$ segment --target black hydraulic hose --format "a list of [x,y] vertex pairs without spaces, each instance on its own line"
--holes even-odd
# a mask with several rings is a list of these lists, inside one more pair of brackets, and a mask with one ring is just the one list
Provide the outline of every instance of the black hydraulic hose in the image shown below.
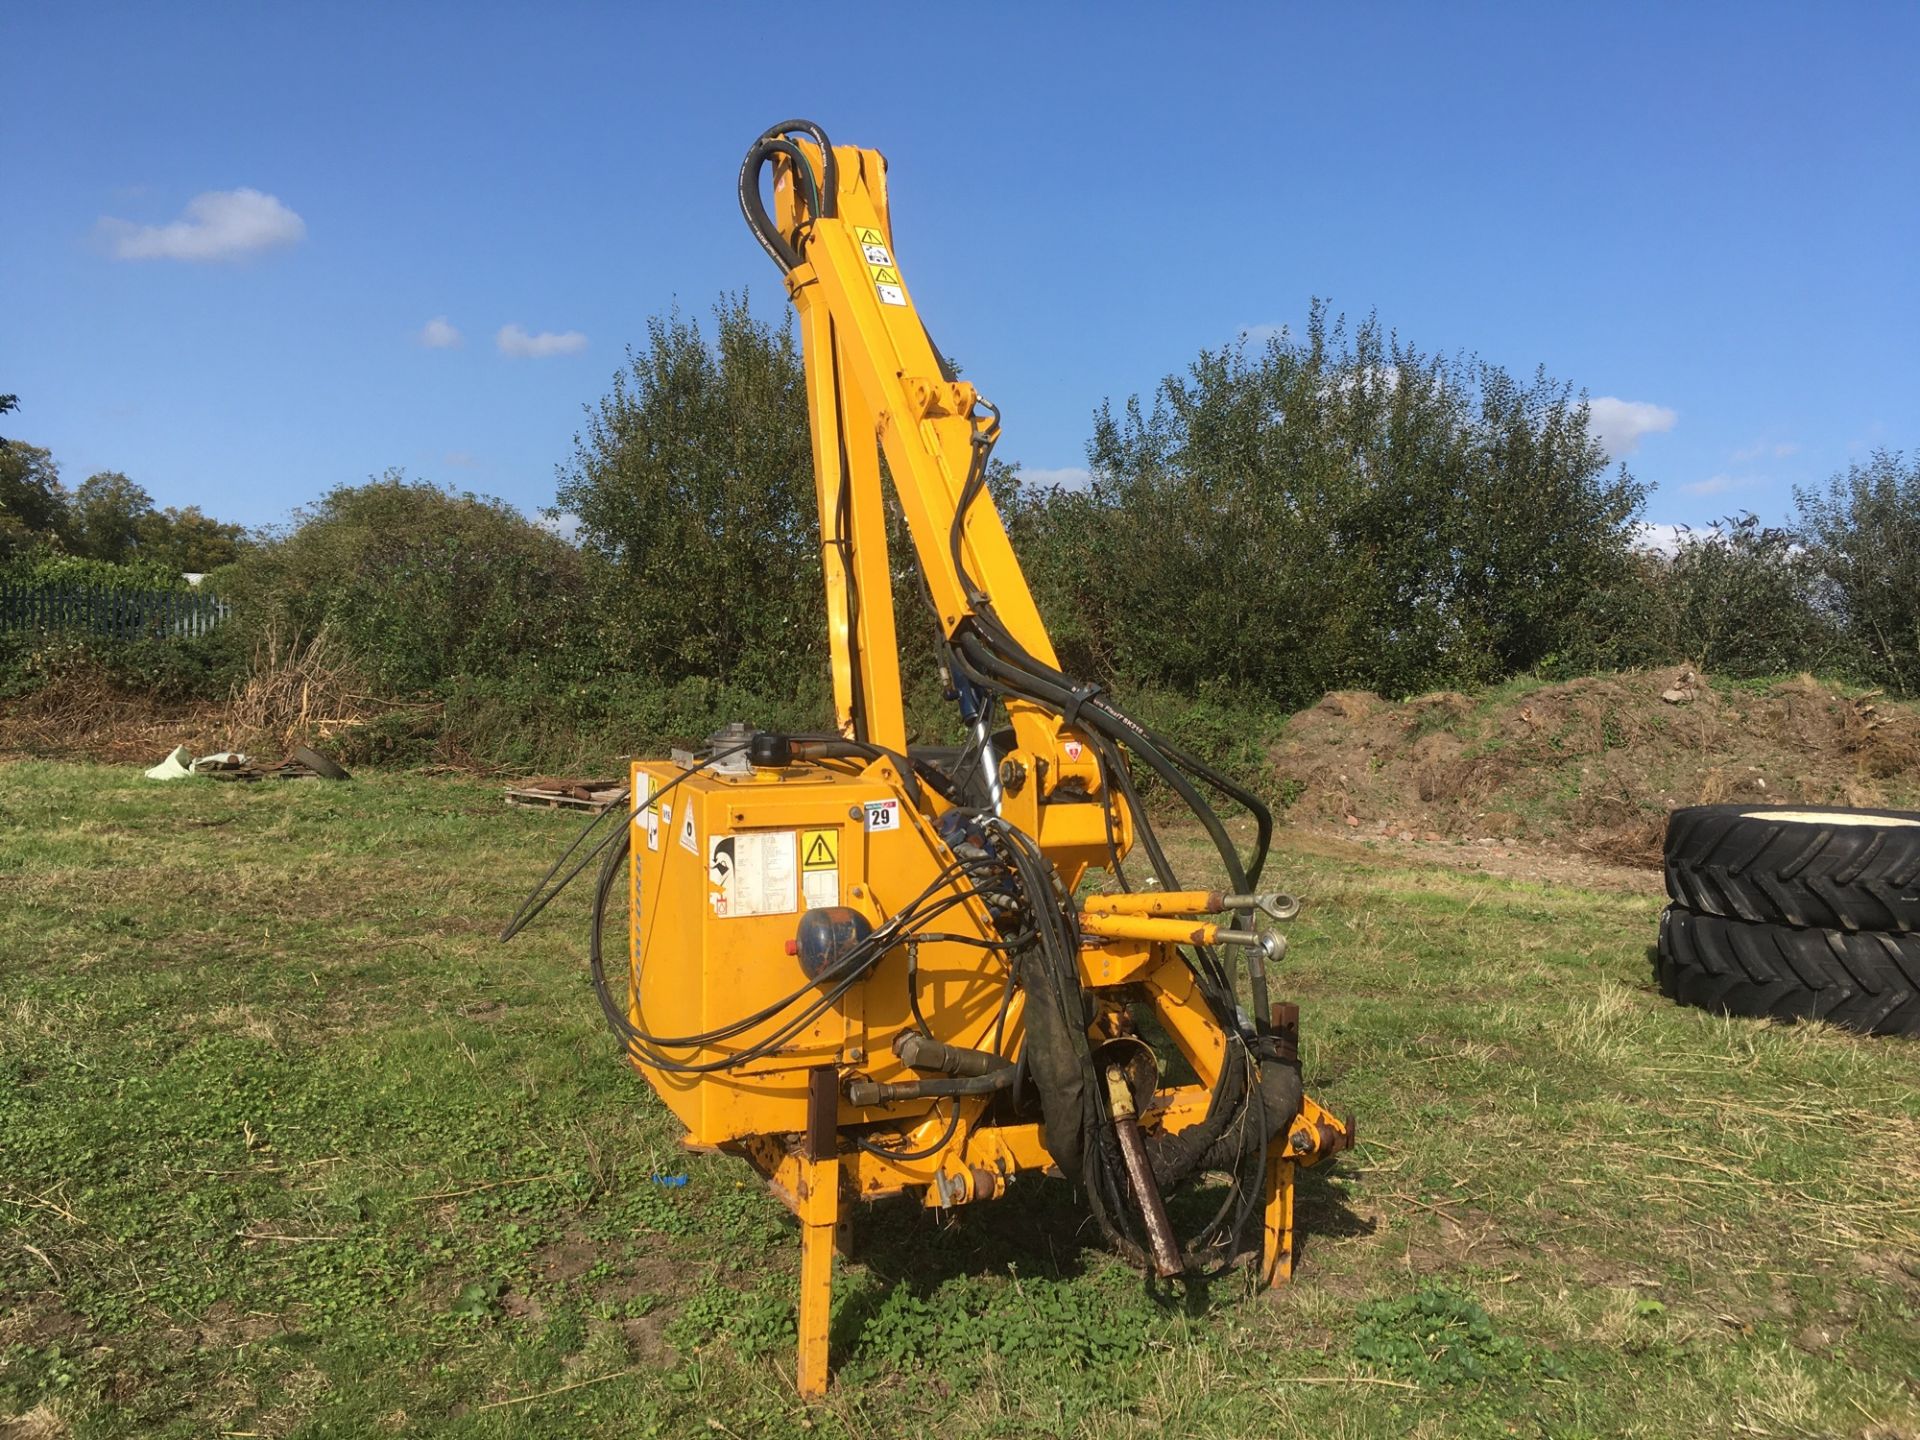
[[950,524],[948,538],[950,561],[975,612],[974,621],[1012,668],[1026,671],[1026,680],[1055,690],[1054,696],[1029,695],[1065,715],[1073,706],[1085,715],[1089,706],[1107,714],[1128,733],[1114,736],[1138,751],[1140,741],[1159,750],[1166,758],[1232,797],[1255,817],[1258,835],[1251,859],[1244,864],[1212,809],[1189,787],[1183,789],[1161,765],[1154,766],[1204,823],[1229,870],[1229,879],[1236,889],[1246,890],[1263,867],[1272,832],[1272,813],[1258,797],[1194,756],[1171,745],[1108,703],[1092,701],[1091,693],[1053,666],[1032,656],[1001,623],[989,599],[966,570],[961,548],[966,515],[983,490],[992,447],[990,439],[978,442]]
[[838,552],[846,601],[850,682],[850,709],[855,739],[865,742],[870,734],[864,694],[865,680],[861,630],[861,596],[858,577],[854,569],[854,547],[850,534],[851,486],[850,459],[846,438],[848,420],[841,391],[837,328],[829,318],[828,325],[836,435],[840,480],[835,503],[835,534],[830,543]]
[[[588,822],[525,898],[497,939],[502,943],[510,941],[547,907],[625,828],[642,812],[644,807],[636,807],[625,812],[605,810]],[[623,826],[602,838],[560,881],[549,889],[548,884],[566,861],[601,823],[614,814],[622,814]],[[746,745],[737,745],[710,755],[668,782],[658,791],[649,796],[647,804],[655,803],[686,779],[745,749]]]
[[814,759],[853,758],[892,760],[912,804],[923,813],[926,809],[924,794],[921,787],[918,769],[908,757],[894,750],[866,741],[835,735],[796,735],[791,736],[795,758]]
[[838,215],[838,183],[837,160],[826,133],[817,123],[801,119],[793,119],[768,128],[759,139],[765,141],[785,137],[797,132],[805,134],[815,142],[822,154],[822,171],[819,184],[820,216],[831,217]]
[[743,160],[738,180],[738,199],[749,226],[760,243],[784,274],[802,264],[800,255],[777,228],[760,193],[759,178],[761,168],[776,154],[785,154],[795,168],[796,185],[803,176],[812,198],[813,213],[817,214],[819,203],[816,183],[804,152],[794,142],[781,138],[757,140]]
[[865,1152],[897,1162],[909,1162],[927,1159],[941,1152],[951,1140],[958,1128],[960,1116],[960,1104],[957,1098],[950,1102],[948,1123],[939,1138],[921,1149],[896,1149],[859,1135],[851,1136],[855,1146]]
[[[992,428],[980,423],[948,536],[950,560],[973,615],[947,641],[952,665],[987,701],[1021,699],[1072,719],[1093,745],[1103,787],[1127,806],[1152,869],[1162,885],[1178,889],[1177,877],[1133,782],[1127,755],[1137,756],[1202,821],[1237,891],[1250,890],[1264,866],[1272,834],[1272,814],[1256,795],[1195,755],[1169,742],[1017,642],[964,564],[966,516],[986,487],[993,442]],[[1083,1169],[1090,1207],[1103,1233],[1137,1264],[1146,1262],[1105,1094],[1089,1045],[1087,1001],[1077,982],[1079,935],[1071,898],[1059,892],[1057,872],[1030,838],[997,820],[1035,923],[1021,953],[1029,999],[1057,1015],[1067,1053],[1052,1058],[1080,1076],[1079,1132],[1068,1151]],[[1267,1138],[1258,1064],[1240,1029],[1233,980],[1210,947],[1182,947],[1203,998],[1223,1029],[1227,1050],[1207,1111],[1175,1162],[1219,1164],[1232,1155],[1227,1193],[1215,1215],[1186,1242],[1181,1259],[1192,1274],[1214,1255],[1228,1264],[1257,1205]],[[649,1039],[613,1001],[602,967],[601,932],[605,901],[630,844],[623,826],[623,844],[605,863],[594,910],[593,965],[596,990],[616,1032],[641,1058],[681,1073],[730,1068],[779,1044],[864,978],[878,960],[938,915],[977,892],[961,891],[923,915],[920,911],[949,873],[820,977],[818,998],[777,1033],[725,1059],[693,1067],[650,1053]],[[792,239],[778,230],[759,191],[760,170],[784,155],[805,195],[803,221],[838,214],[838,162],[821,127],[794,119],[768,129],[749,150],[740,170],[739,199],[751,229],[783,273],[801,264],[799,225]],[[920,768],[909,758],[863,742],[866,718],[855,703],[856,742],[837,737],[802,737],[799,753],[819,759],[890,757],[916,805],[924,809]],[[925,1098],[943,1088],[1014,1083],[1032,1054],[1031,1032],[1021,1062],[977,1076],[868,1087],[890,1099]],[[1244,862],[1201,786],[1228,797],[1255,817],[1257,841]],[[961,1105],[954,1097],[943,1135],[930,1146],[908,1152],[854,1135],[857,1148],[896,1160],[928,1159],[949,1144],[960,1123]],[[841,414],[842,484],[835,517],[843,573],[854,586],[847,523],[846,418]],[[728,1038],[784,1013],[802,999],[800,992],[712,1034]],[[1124,887],[1112,803],[1105,805],[1108,849],[1117,880]],[[999,1049],[1017,972],[1011,966],[992,1045]],[[820,149],[818,172],[791,137],[804,134]],[[927,332],[942,377],[951,381],[957,373]],[[849,619],[857,652],[858,595],[849,590]],[[914,970],[910,954],[909,992],[919,1022]]]
[[[1136,821],[1137,834],[1160,884],[1167,889],[1180,889],[1177,875],[1161,846],[1147,810],[1134,788],[1126,766],[1118,759],[1117,748],[1122,742],[1111,738],[1097,725],[1089,724],[1088,729],[1095,744],[1114,748],[1109,770]],[[1220,1023],[1230,1027],[1236,1023],[1232,981],[1211,950],[1200,946],[1193,953],[1198,959],[1197,977]],[[954,652],[965,673],[984,689],[991,691],[1004,690],[1046,702],[1049,697],[1009,684],[1002,684],[973,669],[969,651],[963,647]],[[1146,743],[1131,729],[1125,742],[1129,748],[1143,747]],[[1205,819],[1213,812],[1193,795],[1195,812]]]
[[[605,907],[622,863],[630,852],[630,836],[623,831],[622,844],[609,854],[600,874],[590,925],[589,967],[596,993],[609,1024],[631,1052],[651,1068],[674,1074],[704,1074],[735,1068],[778,1048],[828,1010],[911,931],[908,926],[926,923],[967,900],[974,892],[969,889],[941,898],[929,913],[921,914],[921,907],[961,873],[957,866],[947,867],[923,892],[822,975],[758,1011],[710,1031],[683,1037],[658,1037],[638,1028],[615,1001],[605,976],[603,931]],[[660,1053],[664,1049],[696,1049],[725,1040],[775,1018],[816,990],[820,992],[810,1005],[775,1032],[743,1050],[701,1063],[680,1062]]]
[[[756,238],[784,274],[803,263],[800,254],[777,227],[761,195],[759,185],[760,169],[776,155],[785,155],[793,166],[796,187],[804,182],[811,217],[831,217],[838,214],[838,163],[824,130],[812,121],[790,120],[769,128],[748,148],[737,179],[738,198],[743,214]],[[817,176],[803,149],[786,136],[793,133],[803,133],[815,141],[822,155],[820,172]]]
[[1024,694],[1060,714],[1077,704],[1081,718],[1127,746],[1154,770],[1198,816],[1221,854],[1233,890],[1244,893],[1247,887],[1246,873],[1236,849],[1218,817],[1176,765],[1161,752],[1144,731],[1098,702],[1090,701],[1067,685],[1027,673],[1005,660],[967,628],[962,627],[958,647],[970,666],[1007,688]]
[[883,1083],[857,1081],[847,1086],[848,1101],[859,1108],[930,1098],[954,1098],[991,1094],[1012,1087],[1015,1066],[1006,1064],[984,1074]]

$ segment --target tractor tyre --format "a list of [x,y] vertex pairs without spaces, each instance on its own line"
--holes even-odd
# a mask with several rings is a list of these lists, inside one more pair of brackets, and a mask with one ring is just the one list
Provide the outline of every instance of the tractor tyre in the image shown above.
[[1920,1035],[1920,937],[1880,932],[1850,933],[1827,929],[1803,929],[1700,915],[1676,905],[1662,915],[1655,969],[1661,991],[1671,999],[1721,1014],[1782,1019],[1815,1019],[1869,1034]]
[[1905,935],[1920,930],[1920,815],[1897,811],[1784,806],[1713,805],[1682,808],[1670,815],[1665,844],[1666,886],[1671,900],[1699,914],[1737,920],[1863,933],[1880,932]]

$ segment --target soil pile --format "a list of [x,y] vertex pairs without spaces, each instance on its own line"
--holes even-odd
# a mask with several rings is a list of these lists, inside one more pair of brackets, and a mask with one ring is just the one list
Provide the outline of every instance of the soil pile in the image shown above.
[[1473,698],[1446,691],[1392,704],[1369,692],[1336,692],[1290,719],[1270,759],[1291,820],[1407,839],[1543,842],[1625,863],[1658,864],[1666,814],[1682,804],[1736,802],[1909,807],[1920,801],[1920,712],[1873,692],[1849,693],[1805,676],[1782,682],[1716,682],[1690,668],[1671,668],[1547,683],[1515,682]]

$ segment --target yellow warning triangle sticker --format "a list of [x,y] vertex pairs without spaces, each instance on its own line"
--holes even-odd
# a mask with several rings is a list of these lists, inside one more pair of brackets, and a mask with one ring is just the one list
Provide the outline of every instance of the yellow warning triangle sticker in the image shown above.
[[880,245],[885,243],[883,235],[878,229],[871,227],[856,227],[856,233],[859,243]]
[[883,267],[874,267],[873,272],[873,278],[876,284],[897,285],[901,283],[895,270]]
[[837,865],[837,849],[834,832],[827,830],[809,832],[802,856],[802,864],[804,869],[830,868]]

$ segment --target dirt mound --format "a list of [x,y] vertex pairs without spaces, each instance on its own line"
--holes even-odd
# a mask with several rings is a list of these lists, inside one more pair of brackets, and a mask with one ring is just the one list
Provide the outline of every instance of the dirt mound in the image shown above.
[[1714,681],[1684,666],[1552,683],[1514,682],[1473,698],[1446,691],[1394,704],[1368,692],[1335,692],[1291,719],[1270,757],[1291,818],[1404,838],[1541,841],[1628,863],[1658,863],[1666,814],[1678,806],[1727,800],[1906,807],[1920,801],[1920,715],[1913,706],[1887,702],[1876,692],[1850,695],[1808,677],[1757,685]]

